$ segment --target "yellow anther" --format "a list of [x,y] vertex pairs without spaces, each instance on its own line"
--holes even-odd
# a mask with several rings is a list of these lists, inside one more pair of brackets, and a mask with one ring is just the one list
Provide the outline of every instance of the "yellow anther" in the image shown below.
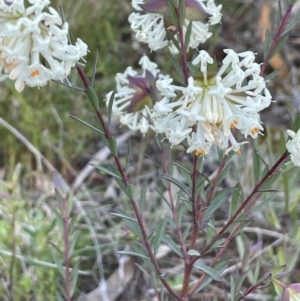
[[260,130],[256,127],[251,130],[251,134],[254,135],[258,133],[259,131]]
[[40,73],[40,72],[37,68],[35,71],[34,69],[31,73],[31,76],[34,77],[39,75]]
[[197,149],[195,152],[196,157],[197,156],[204,155],[206,154],[206,151],[203,149]]
[[232,129],[236,127],[238,123],[238,121],[237,120],[233,120],[230,124],[230,128]]

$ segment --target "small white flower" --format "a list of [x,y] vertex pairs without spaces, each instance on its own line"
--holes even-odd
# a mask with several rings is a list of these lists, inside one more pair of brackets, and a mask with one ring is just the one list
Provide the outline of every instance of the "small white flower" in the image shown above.
[[9,1],[0,0],[0,75],[1,73],[0,82],[8,78],[15,81],[15,87],[19,92],[23,90],[25,85],[32,86],[42,86],[52,79],[57,80],[62,80],[67,77],[73,67],[81,58],[87,54],[87,45],[78,39],[75,45],[68,45],[68,23],[62,24],[62,20],[56,10],[48,6],[51,2],[47,0],[13,0]]
[[255,139],[263,130],[258,112],[270,105],[271,101],[271,96],[262,77],[259,76],[260,66],[254,62],[255,54],[249,51],[239,54],[231,50],[223,50],[228,55],[224,58],[222,67],[214,72],[210,66],[215,63],[206,51],[200,51],[198,56],[194,59],[192,63],[199,66],[199,72],[193,77],[189,78],[187,87],[179,87],[171,84],[171,81],[157,81],[157,87],[163,96],[162,100],[156,103],[151,113],[155,131],[160,133],[164,132],[167,139],[173,144],[180,144],[186,137],[188,146],[187,152],[196,152],[196,154],[207,154],[212,145],[216,145],[227,153],[232,150],[240,154],[240,145],[248,142],[237,142],[234,135],[238,129],[245,137],[250,136]]
[[287,149],[291,155],[291,159],[294,165],[296,166],[300,166],[300,128],[297,133],[291,130],[287,130],[288,135],[293,139],[291,139],[289,140],[286,145]]
[[[172,53],[175,54],[179,52],[172,42],[167,40],[167,35],[166,30],[169,30],[174,33],[175,38],[178,39],[175,25],[173,25],[168,11],[167,0],[132,0],[132,5],[134,9],[138,11],[131,14],[128,19],[131,25],[131,29],[136,33],[136,37],[139,42],[146,43],[151,50],[157,50],[163,48],[168,45]],[[209,30],[209,26],[220,23],[221,17],[220,11],[223,5],[216,6],[213,0],[185,0],[186,16],[183,26],[183,35],[185,36],[188,25],[192,21],[192,27],[189,47],[194,48],[198,47],[200,43],[204,43],[212,34]],[[208,17],[208,22],[204,21],[205,17]]]
[[[143,70],[141,74],[129,67],[128,66],[124,73],[118,73],[115,78],[116,82],[116,89],[112,106],[112,114],[120,116],[120,123],[127,126],[133,130],[138,130],[144,135],[151,127],[149,115],[149,108],[153,108],[153,104],[156,100],[158,91],[155,85],[156,80],[159,79],[162,81],[168,81],[168,77],[161,74],[155,63],[151,62],[147,56],[144,56],[140,59],[139,64]],[[106,95],[106,103],[108,107],[113,92],[111,92]],[[171,112],[170,108],[167,112]],[[177,95],[173,93],[172,95]]]

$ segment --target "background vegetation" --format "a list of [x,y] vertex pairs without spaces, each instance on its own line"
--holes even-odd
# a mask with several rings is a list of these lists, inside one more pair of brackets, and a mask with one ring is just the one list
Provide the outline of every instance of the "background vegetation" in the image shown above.
[[[59,300],[58,292],[63,296],[63,235],[60,205],[54,194],[50,162],[71,186],[94,154],[104,147],[96,134],[69,116],[74,115],[93,124],[94,119],[91,107],[85,95],[53,82],[49,85],[36,89],[26,87],[23,93],[15,92],[12,81],[1,82],[0,115],[1,120],[0,129],[0,300]],[[113,276],[119,264],[119,258],[115,251],[125,249],[129,242],[134,242],[135,236],[117,217],[109,215],[117,207],[130,212],[130,206],[110,177],[94,172],[84,181],[85,186],[77,190],[70,219],[72,221],[69,234],[71,244],[72,288],[75,301],[96,288],[101,278],[111,279],[115,287],[123,287]],[[270,204],[262,209],[258,208],[253,214],[253,220],[231,244],[228,275],[232,274],[234,278],[248,277],[250,282],[252,272],[248,270],[251,260],[244,265],[246,256],[254,257],[259,256],[260,263],[266,271],[276,266],[286,266],[286,270],[294,270],[286,282],[300,282],[299,264],[300,238],[299,215],[299,182],[296,169],[291,169],[279,177],[276,196],[267,195],[261,200],[261,204]],[[95,51],[99,52],[95,86],[100,99],[105,97],[106,93],[114,88],[114,77],[117,72],[123,72],[127,66],[136,67],[140,56],[146,52],[157,62],[164,73],[173,73],[171,62],[164,59],[162,53],[150,54],[146,46],[138,44],[133,38],[127,19],[131,11],[129,1],[82,0],[70,1],[53,1],[53,6],[62,5],[74,37],[79,37],[87,43],[90,51],[85,68],[88,75],[92,75],[92,64]],[[298,88],[291,83],[298,83],[298,44],[293,38],[294,30],[280,57],[282,70],[288,69],[290,74],[281,74],[269,84],[277,103],[265,115],[266,135],[254,143],[273,162],[286,143],[283,131],[289,124],[290,116],[285,106],[289,106],[295,114],[299,106]],[[264,29],[263,4],[268,2],[228,0],[222,1],[224,17],[221,26],[215,28],[215,38],[203,46],[222,60],[222,48],[232,48],[238,51],[252,50],[258,53],[257,60],[262,61],[264,48],[263,35],[258,32]],[[159,151],[153,134],[143,138],[137,134],[132,137],[132,153],[130,172],[132,181],[138,185],[145,179],[149,184],[146,207],[148,225],[156,225],[167,210],[166,205],[155,191],[164,189],[157,176]],[[113,300],[142,300],[151,297],[151,281],[138,269],[129,281],[131,290],[122,290]],[[239,180],[246,192],[252,181],[252,161],[248,160],[252,155],[246,146],[242,156],[233,160],[231,176],[222,184],[229,187],[237,180],[236,175],[243,173]],[[167,272],[173,275],[171,284],[175,286],[180,282],[181,266],[177,256],[161,254],[161,262]],[[211,284],[199,298],[226,297],[230,283],[230,278],[224,287]],[[273,288],[268,287],[249,297],[256,300],[273,300],[275,293]],[[217,153],[207,157],[206,170],[208,174],[212,173],[217,165]],[[171,151],[176,160],[189,160],[181,147],[174,147]],[[269,6],[271,30],[276,28],[277,6]],[[228,205],[219,208],[216,223],[222,225]],[[112,131],[117,137],[126,131],[114,119]],[[77,73],[74,69],[69,79],[73,84],[81,85]],[[252,254],[246,254],[246,250],[255,245],[260,247]],[[125,156],[126,146],[121,145],[119,152]],[[9,130],[6,123],[12,126],[16,131]],[[282,1],[283,11],[286,3]],[[186,224],[190,221],[186,215]]]

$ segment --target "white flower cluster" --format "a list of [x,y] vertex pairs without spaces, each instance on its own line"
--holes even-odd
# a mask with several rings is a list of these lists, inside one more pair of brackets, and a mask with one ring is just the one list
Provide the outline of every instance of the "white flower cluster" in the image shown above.
[[199,66],[199,71],[194,78],[189,78],[187,87],[183,87],[172,85],[172,79],[158,80],[157,87],[163,96],[162,100],[156,103],[150,117],[154,123],[154,130],[159,133],[164,133],[171,144],[176,145],[187,139],[188,148],[187,152],[195,152],[202,155],[207,154],[212,145],[216,145],[222,149],[231,150],[239,152],[240,146],[232,133],[237,128],[245,137],[249,135],[255,138],[263,129],[260,121],[259,112],[271,104],[271,96],[265,85],[264,79],[260,75],[260,66],[254,62],[255,57],[253,52],[249,51],[237,54],[232,50],[223,50],[227,54],[223,61],[223,65],[213,74],[208,66],[214,64],[213,60],[206,51],[200,51],[198,56],[192,61],[193,65]]
[[[140,74],[129,66],[124,73],[118,73],[115,78],[116,82],[116,90],[112,107],[112,114],[120,116],[120,122],[133,130],[138,130],[143,134],[147,133],[151,123],[149,120],[149,110],[146,108],[152,108],[152,104],[153,98],[157,97],[155,84],[157,79],[165,79],[167,76],[162,75],[157,67],[156,63],[151,62],[147,56],[144,56],[140,59],[139,64],[142,69],[142,73]],[[106,103],[108,107],[113,91],[112,91],[106,95]]]
[[[131,29],[136,33],[136,37],[139,42],[146,43],[151,50],[157,50],[163,48],[168,45],[170,46],[170,51],[174,54],[178,53],[178,51],[171,41],[168,42],[166,30],[174,31],[174,29],[168,11],[167,0],[132,0],[132,5],[134,9],[138,11],[131,14],[128,19],[131,24]],[[183,32],[185,36],[188,25],[192,20],[192,27],[189,47],[196,48],[200,43],[204,43],[212,34],[209,30],[209,26],[220,23],[221,17],[222,16],[220,12],[222,5],[216,6],[213,0],[185,0],[186,12],[186,18],[183,25]],[[178,35],[175,31],[175,37],[178,41]],[[209,18],[207,22],[203,21],[206,17]]]
[[[239,131],[246,139],[248,135],[255,139],[263,130],[260,119],[259,112],[269,106],[271,102],[271,96],[263,78],[260,74],[260,65],[255,62],[255,54],[250,51],[236,54],[233,50],[227,49],[221,67],[217,68],[213,58],[205,51],[200,51],[198,55],[192,62],[194,75],[188,78],[187,86],[174,85],[170,77],[158,75],[157,66],[144,57],[143,61],[148,62],[143,67],[143,74],[139,76],[129,67],[124,74],[118,74],[116,78],[117,88],[113,105],[113,113],[121,116],[121,123],[144,133],[151,127],[157,133],[162,133],[172,145],[177,145],[183,142],[187,143],[187,152],[193,152],[197,155],[206,155],[213,144],[227,152],[231,151],[240,152],[240,145],[248,141],[237,142],[236,138]],[[173,54],[179,51],[167,38],[168,29],[179,42],[179,28],[174,24],[170,11],[170,3],[166,0],[132,0],[132,6],[136,11],[129,16],[129,21],[138,41],[147,43],[151,50],[156,50],[168,46]],[[188,44],[182,52],[190,48],[196,48],[210,37],[209,26],[220,22],[222,5],[216,6],[213,0],[185,0],[185,18],[183,26],[183,36],[185,37],[188,25],[192,21],[191,35]],[[107,105],[112,93],[107,95]]]
[[87,45],[78,38],[75,45],[68,45],[68,24],[63,22],[56,10],[49,6],[50,0],[0,0],[0,82],[8,78],[15,81],[15,87],[18,92],[22,91],[26,85],[31,86],[42,86],[52,79],[58,80],[62,80],[67,77],[71,69],[81,58],[87,54]]
[[292,139],[287,142],[286,146],[288,151],[291,155],[291,159],[294,165],[296,166],[300,166],[300,128],[297,133],[291,130],[287,130],[288,135],[292,138]]

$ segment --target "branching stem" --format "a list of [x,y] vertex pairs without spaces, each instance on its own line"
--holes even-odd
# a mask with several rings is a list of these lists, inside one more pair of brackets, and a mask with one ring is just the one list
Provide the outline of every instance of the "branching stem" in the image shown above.
[[[152,249],[150,245],[147,240],[147,234],[143,219],[141,215],[138,207],[135,201],[130,197],[131,204],[133,208],[140,229],[142,234],[142,241],[145,248],[156,271],[157,275],[161,281],[164,286],[171,295],[178,300],[181,300],[180,296],[176,293],[164,278],[154,254]],[[118,156],[114,155],[113,157],[117,166],[117,168],[120,173],[122,180],[124,184],[128,189],[129,185],[129,180],[123,168],[120,160]],[[105,138],[109,141],[112,137],[104,119],[100,111],[99,110],[95,110],[97,117],[101,124],[104,132]],[[80,66],[77,67],[78,72],[86,89],[89,87],[89,82],[84,72]]]

